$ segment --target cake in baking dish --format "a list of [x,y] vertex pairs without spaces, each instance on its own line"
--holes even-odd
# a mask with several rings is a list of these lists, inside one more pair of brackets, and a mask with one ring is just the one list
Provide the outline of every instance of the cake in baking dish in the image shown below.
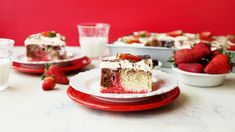
[[103,59],[101,65],[100,63],[101,73],[101,79],[100,83],[101,87],[101,92],[104,93],[144,93],[151,92],[152,90],[152,73],[153,65],[152,60],[149,55],[141,56],[137,56],[129,54],[120,54],[114,57],[107,57]]
[[26,39],[24,42],[26,49],[26,56],[29,61],[47,61],[62,60],[66,58],[66,52],[65,47],[66,43],[65,41],[65,37],[60,34],[53,31],[50,31],[46,32],[40,32],[42,33],[33,34],[26,38]]

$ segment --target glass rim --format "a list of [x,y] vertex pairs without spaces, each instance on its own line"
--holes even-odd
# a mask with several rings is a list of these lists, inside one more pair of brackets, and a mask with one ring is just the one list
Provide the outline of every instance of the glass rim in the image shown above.
[[[4,46],[9,45],[13,46],[15,42],[13,39],[4,38],[0,38],[0,45]],[[8,42],[5,43],[1,43],[1,40],[6,41]]]
[[[98,28],[103,28],[105,26],[106,27],[110,27],[110,24],[101,22],[90,22],[88,23],[81,23],[77,24],[77,27],[81,28],[79,27],[86,28],[95,28],[93,27]],[[104,25],[102,27],[98,27],[95,25]]]

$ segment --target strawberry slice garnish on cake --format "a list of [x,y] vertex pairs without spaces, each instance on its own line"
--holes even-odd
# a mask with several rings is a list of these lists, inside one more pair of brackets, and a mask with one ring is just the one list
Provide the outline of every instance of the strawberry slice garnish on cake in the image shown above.
[[181,30],[174,30],[176,31],[169,32],[166,34],[173,37],[182,36],[183,35],[183,31]]
[[128,60],[132,61],[137,62],[142,60],[142,57],[133,55],[128,53],[127,54],[121,53],[123,54],[119,54],[118,57],[117,55],[118,59],[124,60]]
[[235,51],[235,45],[229,45],[229,47],[227,49],[231,51]]
[[45,37],[56,37],[56,33],[53,31],[47,31],[45,32],[41,32],[41,35]]
[[130,44],[136,43],[140,43],[139,39],[132,36],[125,36],[127,37],[123,37],[121,40],[122,42]]
[[200,40],[209,41],[209,42],[215,40],[212,38],[213,36],[212,32],[202,32],[200,33],[199,34],[199,38]]
[[227,48],[227,49],[231,51],[235,51],[235,36],[233,35],[227,35],[227,39],[229,40],[229,44]]
[[135,38],[148,37],[150,36],[150,33],[147,31],[141,31],[137,32],[134,32],[133,35]]
[[235,43],[235,36],[231,34],[230,34],[226,36],[229,41],[234,41]]

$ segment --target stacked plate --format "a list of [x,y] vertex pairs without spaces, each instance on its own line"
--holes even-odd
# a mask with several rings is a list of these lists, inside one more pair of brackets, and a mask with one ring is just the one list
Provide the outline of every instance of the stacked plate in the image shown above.
[[168,104],[175,100],[179,96],[180,92],[179,88],[177,86],[177,80],[175,80],[171,74],[166,73],[159,70],[154,70],[152,78],[153,82],[154,90],[151,92],[143,94],[119,94],[105,93],[101,93],[99,84],[100,80],[100,69],[95,69],[80,73],[70,79],[70,86],[67,90],[67,93],[70,98],[75,101],[82,105],[92,108],[109,111],[138,111],[150,109],[160,107]]
[[90,64],[91,60],[83,54],[82,50],[80,49],[70,47],[66,47],[67,53],[67,58],[63,60],[49,61],[28,61],[26,57],[25,53],[22,53],[16,54],[14,58],[13,59],[13,68],[18,71],[27,73],[31,73],[40,74],[44,72],[45,64],[56,64],[60,66],[65,72],[71,71],[83,68]]

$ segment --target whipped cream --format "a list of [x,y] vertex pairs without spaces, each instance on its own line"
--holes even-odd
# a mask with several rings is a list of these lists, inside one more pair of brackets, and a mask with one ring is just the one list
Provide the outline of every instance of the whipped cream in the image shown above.
[[57,32],[55,37],[46,37],[42,35],[40,34],[42,33],[36,33],[38,34],[33,34],[28,37],[24,42],[25,45],[35,44],[42,45],[61,45],[59,46],[65,45],[65,37],[58,33]]
[[106,68],[115,70],[120,68],[123,69],[127,69],[142,70],[146,72],[152,72],[152,66],[153,68],[152,59],[142,59],[141,61],[135,62],[131,62],[127,60],[123,60],[113,61],[110,60],[114,60],[117,58],[114,56],[110,57],[107,57],[103,59],[104,61],[100,64],[100,68]]
[[212,47],[220,48],[223,47],[229,47],[230,41],[226,38],[228,37],[220,36],[215,36],[214,38],[215,40],[211,42]]
[[157,40],[162,41],[172,41],[170,40],[174,41],[175,39],[175,38],[170,36],[165,33],[160,33],[156,35]]

